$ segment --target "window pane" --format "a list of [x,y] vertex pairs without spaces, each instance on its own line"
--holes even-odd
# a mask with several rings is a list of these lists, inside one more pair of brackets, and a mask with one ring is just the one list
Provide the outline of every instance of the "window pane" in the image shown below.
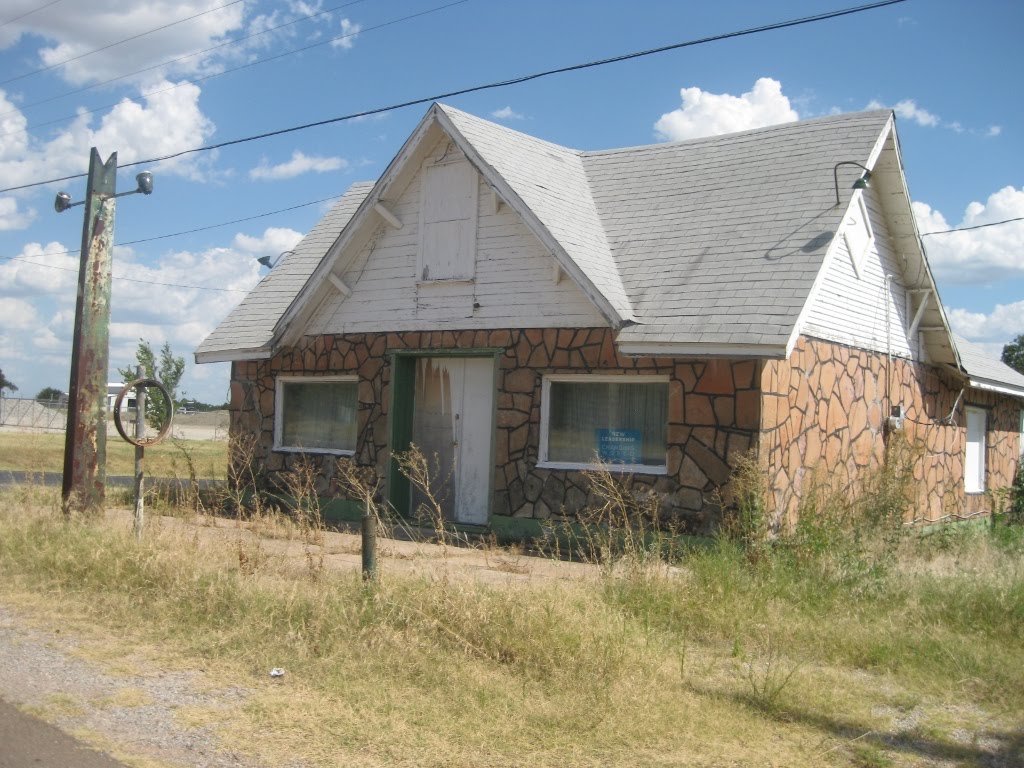
[[283,382],[282,446],[311,449],[354,450],[356,441],[357,417],[357,383],[353,381],[333,382]]
[[596,456],[609,463],[664,466],[666,462],[667,401],[668,383],[561,382],[553,381],[550,386],[548,445],[548,460],[559,462],[593,463]]
[[965,490],[969,493],[976,493],[983,492],[985,488],[985,439],[987,414],[984,410],[968,407],[966,411],[967,430],[966,434],[965,469]]

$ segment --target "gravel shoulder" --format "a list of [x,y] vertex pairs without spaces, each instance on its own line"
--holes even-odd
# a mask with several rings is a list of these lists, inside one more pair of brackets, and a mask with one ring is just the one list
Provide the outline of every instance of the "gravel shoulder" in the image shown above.
[[183,671],[162,668],[141,653],[116,659],[91,659],[87,641],[73,632],[40,621],[27,611],[0,602],[0,698],[134,767],[172,766],[214,768],[265,768],[249,756],[223,749],[211,725],[199,721],[216,722],[218,718],[228,718],[245,703],[250,693],[242,687],[222,687],[207,679],[201,670]]

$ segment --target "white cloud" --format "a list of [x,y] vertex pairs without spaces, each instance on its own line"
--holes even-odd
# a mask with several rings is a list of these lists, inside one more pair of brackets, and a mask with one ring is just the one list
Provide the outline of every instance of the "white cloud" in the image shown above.
[[36,212],[34,209],[20,210],[17,199],[9,197],[0,197],[0,230],[15,230],[27,228],[36,217]]
[[360,24],[351,22],[348,18],[341,19],[341,32],[343,36],[335,39],[331,41],[331,47],[339,47],[347,50],[352,48],[362,28]]
[[22,331],[34,328],[38,323],[38,315],[34,306],[26,300],[12,297],[0,298],[0,316],[5,331],[16,330]]
[[233,240],[233,247],[247,254],[254,259],[264,256],[276,256],[286,251],[292,250],[302,238],[302,234],[289,228],[270,227],[266,229],[261,237],[254,237],[238,233]]
[[[291,249],[302,235],[288,228],[269,228],[258,234],[236,233],[229,247],[217,247],[198,252],[174,251],[152,260],[115,258],[111,301],[110,372],[133,363],[138,338],[144,338],[156,346],[169,341],[174,352],[185,357],[187,364],[183,387],[192,395],[221,402],[228,382],[224,367],[197,375],[191,354],[198,345],[260,279],[261,269],[254,257]],[[48,264],[50,268],[30,265],[23,261],[0,261],[0,358],[24,362],[11,366],[10,376],[18,383],[59,386],[67,381],[78,266],[78,255],[56,255],[65,248],[57,242],[47,244],[31,243],[22,248],[21,257]]]
[[662,115],[654,126],[657,137],[664,140],[678,140],[696,138],[755,128],[798,120],[800,115],[792,108],[789,100],[782,92],[781,83],[771,78],[764,77],[758,79],[751,90],[739,96],[706,92],[696,87],[681,89],[682,107]]
[[[35,58],[24,65],[24,71],[52,65],[54,73],[76,86],[117,77],[124,73],[163,63],[212,46],[243,27],[245,4],[240,3],[211,11],[209,0],[177,0],[173,2],[145,2],[141,0],[91,0],[87,3],[63,3],[39,10],[0,29],[0,50],[23,38],[42,41],[35,50]],[[213,59],[239,55],[239,47],[230,46],[205,55],[186,58],[166,68],[167,73],[187,74],[209,71]],[[5,0],[3,17],[11,18],[40,7],[38,0]],[[91,52],[120,40],[127,41],[95,53]],[[129,39],[159,27],[167,27],[157,32]],[[138,75],[136,83],[154,75]],[[174,23],[191,16],[197,17],[181,23]]]
[[260,164],[249,171],[249,177],[253,179],[273,180],[288,179],[310,172],[321,173],[342,170],[348,167],[348,163],[345,159],[338,157],[330,157],[308,156],[298,150],[294,150],[291,160],[277,165],[269,165],[266,158],[261,159]]
[[[33,140],[24,132],[14,132],[0,137],[0,178],[11,187],[40,179],[83,172],[87,169],[90,147],[99,147],[102,153],[116,147],[120,164],[155,156],[165,155],[204,144],[216,129],[213,122],[203,114],[199,106],[200,89],[191,83],[179,88],[147,96],[142,105],[125,99],[104,116],[95,128],[89,115],[81,113],[65,131],[48,141]],[[207,157],[187,156],[155,164],[154,169],[198,179],[212,160],[208,153]],[[0,90],[0,113],[11,112],[3,120],[10,125],[24,127],[24,118],[4,92]],[[156,90],[172,85],[165,81]]]
[[[922,108],[918,107],[915,101],[911,99],[906,99],[898,102],[890,108],[875,99],[869,102],[866,109],[891,109],[902,119],[912,121],[923,127],[934,127],[940,125],[941,121],[938,116]],[[947,125],[954,130],[959,132],[963,130],[958,122],[954,122]]]
[[[995,279],[1024,277],[1024,220],[1005,224],[932,236],[923,238],[931,264],[938,276],[962,283],[982,282]],[[921,235],[1024,217],[1024,188],[1018,189],[1008,185],[989,196],[985,203],[973,202],[968,205],[960,221],[951,225],[941,212],[922,202],[913,202],[913,210]]]
[[491,112],[491,116],[497,119],[504,120],[520,120],[525,119],[523,115],[515,111],[509,106],[504,106],[506,107]]
[[998,125],[992,125],[987,129],[986,135],[990,137],[994,137],[999,136],[1002,132],[1002,127]]
[[0,295],[23,296],[51,296],[69,298],[73,307],[79,264],[79,255],[65,253],[66,247],[58,242],[51,242],[44,246],[39,243],[27,243],[15,258],[0,262]]
[[997,304],[991,313],[981,313],[959,308],[946,308],[947,316],[954,331],[967,339],[978,342],[986,346],[998,359],[1003,345],[1024,332],[1024,300],[1007,304]]

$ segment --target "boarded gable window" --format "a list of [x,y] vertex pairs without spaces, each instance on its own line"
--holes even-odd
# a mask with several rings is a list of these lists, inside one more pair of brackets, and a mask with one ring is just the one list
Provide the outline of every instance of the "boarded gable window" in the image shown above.
[[420,250],[418,264],[418,279],[424,282],[442,280],[470,280],[474,277],[476,250],[477,209],[477,175],[472,166],[464,160],[424,166],[422,181]]
[[356,442],[358,407],[356,377],[278,377],[276,384],[275,435],[274,450],[345,454],[354,452]]
[[664,474],[666,470],[668,380],[662,377],[634,376],[557,375],[545,377],[543,383],[541,426],[541,465],[556,468],[579,469],[593,468],[599,461],[622,471]]
[[985,464],[987,417],[986,411],[980,408],[968,407],[966,411],[966,419],[965,488],[966,493],[982,493],[985,489]]
[[873,244],[874,239],[864,195],[859,194],[850,209],[844,221],[843,237],[855,271],[858,277],[862,277],[862,269],[864,261]]

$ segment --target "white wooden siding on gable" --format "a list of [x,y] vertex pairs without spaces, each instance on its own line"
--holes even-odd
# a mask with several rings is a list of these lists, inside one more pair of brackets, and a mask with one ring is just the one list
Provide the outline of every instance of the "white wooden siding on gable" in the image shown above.
[[382,223],[341,276],[352,292],[348,297],[335,293],[322,304],[305,330],[306,334],[448,329],[480,329],[554,327],[602,327],[608,324],[571,279],[553,280],[553,257],[509,206],[495,206],[490,186],[474,171],[477,212],[475,263],[472,280],[422,281],[418,268],[420,261],[420,197],[423,175],[419,172],[397,199],[388,201],[388,207],[404,224],[398,231]]
[[824,281],[813,297],[811,306],[801,329],[801,334],[870,350],[919,359],[919,342],[908,338],[908,330],[913,318],[902,263],[893,248],[877,198],[874,194],[865,194],[863,198],[868,212],[870,244],[862,258],[858,261],[848,247],[862,245],[865,237],[859,214],[859,195],[855,195],[827,264]]

